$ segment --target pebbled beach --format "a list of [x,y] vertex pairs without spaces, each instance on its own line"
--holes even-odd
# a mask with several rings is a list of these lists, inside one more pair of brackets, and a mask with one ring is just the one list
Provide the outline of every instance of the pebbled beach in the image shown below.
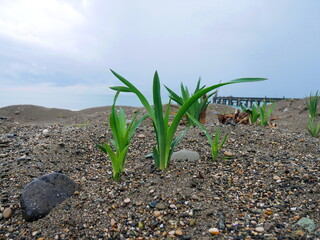
[[[119,182],[113,181],[110,159],[96,147],[97,143],[109,142],[112,135],[107,123],[110,107],[93,108],[75,112],[61,109],[49,109],[37,106],[23,105],[0,108],[0,239],[257,239],[320,239],[320,140],[310,136],[306,129],[308,114],[304,99],[277,101],[272,117],[276,127],[265,127],[245,125],[220,125],[222,134],[229,134],[228,140],[215,163],[211,160],[210,146],[201,130],[196,127],[189,129],[175,151],[184,149],[196,152],[201,156],[199,160],[178,159],[171,162],[170,167],[165,171],[159,171],[154,168],[153,160],[145,156],[151,153],[155,142],[152,122],[148,119],[139,127],[132,140],[127,158],[126,169]],[[24,187],[34,179],[52,172],[60,172],[74,180],[83,189],[56,207],[45,217],[35,222],[26,222],[22,217],[20,202],[20,196]],[[207,128],[213,135],[218,124],[216,113],[234,112],[234,108],[226,106],[210,104],[207,113]],[[144,108],[123,107],[130,120],[136,110],[145,113]],[[180,125],[178,131],[182,131],[186,126]]]

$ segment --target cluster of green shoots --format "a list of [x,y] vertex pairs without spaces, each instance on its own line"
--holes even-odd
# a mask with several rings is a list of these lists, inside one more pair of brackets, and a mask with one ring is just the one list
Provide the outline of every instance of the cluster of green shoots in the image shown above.
[[[201,113],[205,112],[209,103],[209,99],[217,92],[214,92],[208,95],[204,95],[200,98],[195,101],[189,108],[186,113],[187,121],[189,126],[195,126],[196,124],[189,116],[193,117],[197,120],[201,122],[200,119]],[[205,85],[201,87],[200,86],[201,79],[199,79],[195,90],[191,96],[188,89],[188,88],[181,83],[181,96],[180,96],[174,92],[169,88],[165,86],[170,95],[169,94],[170,99],[177,103],[180,107],[190,99],[192,95],[194,95],[205,88]]]
[[[220,132],[217,128],[214,141],[208,132],[198,120],[199,118],[198,111],[191,110],[195,104],[201,104],[202,108],[207,106],[207,100],[200,102],[198,100],[208,93],[222,86],[230,84],[260,81],[267,80],[263,78],[242,78],[233,80],[225,83],[221,83],[207,87],[200,87],[200,79],[193,95],[188,94],[188,89],[181,85],[181,89],[183,97],[180,97],[168,88],[170,100],[164,112],[162,102],[160,91],[160,80],[157,72],[155,72],[153,80],[153,107],[148,101],[144,95],[130,82],[116,72],[112,70],[111,71],[125,86],[110,87],[117,92],[110,116],[110,125],[114,138],[112,143],[116,152],[115,154],[111,147],[106,143],[99,145],[100,149],[109,155],[112,162],[113,174],[114,179],[117,180],[123,170],[126,156],[132,135],[135,130],[146,116],[143,117],[136,121],[132,120],[131,124],[126,129],[126,122],[124,113],[120,110],[119,115],[116,114],[115,103],[119,92],[130,92],[135,94],[147,111],[153,123],[154,130],[156,137],[156,144],[153,149],[153,157],[156,167],[161,170],[165,170],[169,166],[171,157],[175,148],[182,138],[190,126],[186,127],[180,134],[176,135],[177,129],[183,116],[187,115],[190,125],[195,124],[199,125],[205,132],[212,147],[212,153],[213,159],[217,158],[219,148],[226,142],[227,136],[225,136],[220,145],[218,144]],[[171,100],[175,101],[181,106],[171,122],[169,120]]]
[[310,94],[310,96],[308,100],[306,100],[306,103],[309,111],[309,115],[308,124],[307,128],[310,134],[314,137],[318,138],[320,133],[320,125],[318,109],[319,95],[319,91],[316,91],[315,95]]
[[241,106],[242,111],[246,113],[248,115],[249,121],[250,124],[254,124],[258,122],[261,126],[265,126],[268,124],[268,120],[275,106],[275,103],[272,103],[268,108],[266,101],[263,101],[262,105],[260,107],[258,104],[254,103],[251,108],[252,109],[247,108],[242,105]]
[[110,159],[111,159],[113,172],[113,179],[119,180],[121,174],[124,170],[126,157],[130,143],[130,141],[134,133],[137,128],[141,123],[148,115],[147,114],[137,120],[138,111],[134,116],[129,125],[127,125],[127,121],[126,116],[122,108],[120,108],[118,113],[115,107],[115,104],[119,94],[119,92],[117,92],[114,98],[114,100],[109,118],[110,127],[113,135],[114,139],[111,140],[111,144],[114,146],[115,152],[107,142],[102,145],[97,145],[104,153],[108,154]]

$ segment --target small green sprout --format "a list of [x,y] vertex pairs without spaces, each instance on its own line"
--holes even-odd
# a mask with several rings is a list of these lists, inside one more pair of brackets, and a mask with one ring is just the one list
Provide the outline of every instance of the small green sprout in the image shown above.
[[124,170],[126,157],[130,143],[130,141],[134,133],[137,128],[146,117],[148,117],[148,114],[144,115],[144,116],[137,120],[136,120],[138,113],[136,113],[128,126],[127,127],[127,123],[126,116],[122,108],[120,108],[118,114],[115,108],[115,104],[119,94],[118,91],[114,98],[114,102],[111,109],[111,113],[109,117],[110,126],[114,139],[111,140],[112,145],[114,146],[115,152],[107,142],[102,145],[98,144],[97,145],[104,153],[108,154],[110,159],[112,163],[113,177],[114,180],[119,180],[121,174]]
[[319,98],[320,98],[319,94],[319,90],[317,90],[315,94],[315,95],[310,94],[309,101],[306,100],[306,102],[309,112],[309,117],[307,129],[312,136],[318,138],[320,133],[320,121],[317,120],[318,116],[319,116],[318,109]]
[[262,105],[259,109],[260,113],[260,125],[262,126],[266,126],[268,123],[268,119],[272,112],[275,106],[275,102],[274,104],[273,102],[269,108],[267,108],[267,104],[265,100]]
[[[196,124],[188,115],[192,116],[199,121],[201,121],[200,116],[201,118],[201,113],[206,111],[207,107],[210,102],[209,103],[209,99],[214,94],[217,92],[213,92],[207,96],[204,95],[204,97],[198,99],[191,105],[187,111],[187,117],[188,125],[193,126],[197,125]],[[178,95],[169,88],[165,86],[170,95],[169,94],[170,99],[174,101],[180,106],[182,106],[186,101],[190,99],[190,97],[205,88],[205,85],[200,88],[200,85],[201,79],[199,78],[196,88],[193,94],[191,95],[190,95],[188,88],[181,83],[181,96]]]

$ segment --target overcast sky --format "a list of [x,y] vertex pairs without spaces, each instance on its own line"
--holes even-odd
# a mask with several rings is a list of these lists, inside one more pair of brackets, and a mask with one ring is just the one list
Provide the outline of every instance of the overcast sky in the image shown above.
[[267,77],[269,81],[226,86],[220,89],[219,95],[303,98],[320,87],[320,0],[310,0],[170,0],[155,1],[151,0],[60,0],[0,0],[0,107],[15,104],[34,104],[49,107],[59,107],[75,109],[105,105],[110,105],[113,93],[108,87],[121,84],[109,71],[109,67],[130,80],[144,93],[150,95],[154,71],[158,70],[161,82],[174,90],[179,90],[180,81],[193,90],[200,75],[203,82],[206,86],[242,77]]

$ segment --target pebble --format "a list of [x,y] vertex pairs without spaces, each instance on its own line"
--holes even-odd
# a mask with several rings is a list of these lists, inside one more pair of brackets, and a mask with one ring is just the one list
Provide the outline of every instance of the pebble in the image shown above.
[[175,231],[175,235],[182,236],[183,234],[182,230],[179,229]]
[[3,212],[3,218],[6,219],[10,218],[12,214],[12,209],[10,208],[5,208]]
[[0,214],[0,220],[4,219],[3,218],[3,214],[1,212]]
[[125,200],[124,198],[124,203],[128,204],[129,203],[131,202],[130,198],[126,198]]
[[264,227],[259,226],[261,227],[256,227],[255,230],[256,232],[260,232],[260,233],[265,231]]
[[235,155],[233,153],[229,151],[225,151],[224,154],[224,155],[228,157],[232,157]]
[[157,217],[161,216],[161,212],[159,211],[154,211],[155,218],[156,217]]
[[210,228],[208,231],[213,235],[219,235],[219,229],[217,228]]
[[189,150],[184,149],[173,153],[171,159],[172,161],[176,160],[189,161],[198,161],[200,158],[200,154],[197,152]]
[[270,223],[271,222],[267,222],[264,224],[264,228],[267,232],[268,231],[273,228],[274,224]]
[[297,230],[296,232],[295,230],[295,235],[298,237],[303,237],[305,234],[306,233],[301,230]]
[[157,203],[155,207],[157,209],[162,210],[166,208],[164,204],[162,203]]
[[143,134],[138,134],[137,138],[138,137],[139,138],[143,138],[147,137]]
[[277,180],[275,181],[280,180],[282,179],[278,176],[276,175],[275,175],[273,176],[273,180]]
[[111,227],[112,226],[116,225],[116,223],[115,219],[112,218],[110,222]]
[[48,135],[49,137],[49,130],[48,129],[44,129],[42,132],[43,136],[47,137]]
[[195,219],[191,219],[189,223],[190,226],[194,226],[196,224],[196,220]]
[[192,198],[194,200],[200,200],[200,197],[196,195],[193,195]]
[[149,205],[151,208],[155,208],[158,203],[158,201],[153,201],[149,203]]
[[174,204],[170,204],[169,207],[172,209],[176,209],[178,207]]
[[300,219],[296,224],[303,228],[309,232],[313,232],[315,230],[316,226],[313,220],[309,218],[304,217]]
[[61,203],[67,198],[73,195],[74,191],[80,190],[80,186],[77,184],[70,178],[63,174],[57,172],[53,172],[42,176],[38,178],[27,184],[22,193],[20,199],[22,214],[23,218],[27,221],[35,221],[46,216],[52,209]]
[[265,213],[267,215],[273,215],[274,213],[272,211],[266,210]]

